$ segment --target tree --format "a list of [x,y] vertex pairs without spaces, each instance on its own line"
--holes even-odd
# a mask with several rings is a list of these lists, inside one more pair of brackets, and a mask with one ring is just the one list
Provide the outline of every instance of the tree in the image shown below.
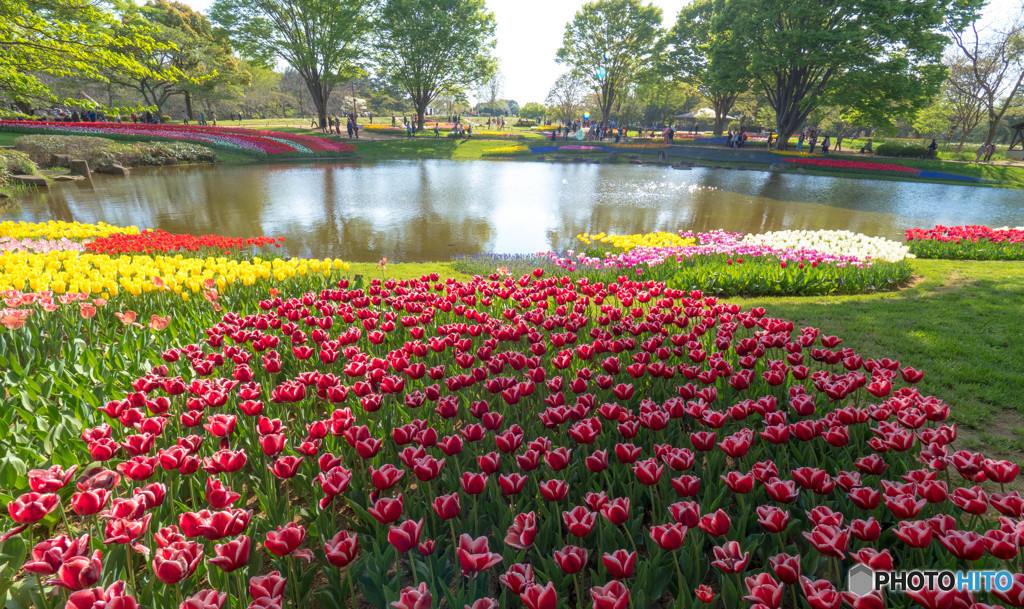
[[655,44],[659,34],[662,17],[661,9],[653,5],[644,5],[638,0],[595,0],[584,5],[566,26],[562,47],[557,51],[557,61],[567,65],[575,77],[592,86],[597,94],[603,124],[607,125],[617,95],[621,92],[643,72],[650,68]]
[[408,93],[416,112],[418,128],[423,128],[426,109],[438,95],[455,93],[485,81],[495,73],[495,62],[491,55],[494,44],[495,19],[482,0],[384,0],[377,26],[377,64],[381,72],[393,83]]
[[202,95],[209,100],[223,96],[223,89],[228,88],[231,94],[240,94],[240,87],[248,84],[251,76],[242,66],[226,42],[215,37],[207,17],[178,2],[163,0],[151,0],[143,6],[137,6],[132,2],[122,2],[122,24],[119,30],[126,31],[146,25],[154,27],[154,38],[163,44],[157,50],[148,46],[123,45],[122,49],[150,69],[144,74],[111,72],[109,76],[111,81],[139,92],[147,104],[156,107],[161,114],[167,102],[173,96],[184,96],[187,115],[193,115],[193,95]]
[[977,95],[987,113],[988,127],[985,146],[993,141],[1000,122],[1007,111],[1017,100],[1015,98],[1024,83],[1024,22],[1019,14],[1017,19],[1005,30],[995,32],[988,40],[983,40],[975,23],[962,32],[951,31],[951,36],[963,61],[961,69],[957,71],[957,79],[951,83]]
[[726,0],[720,19],[732,25],[734,36],[746,45],[749,71],[756,87],[764,93],[774,112],[780,150],[786,148],[789,138],[815,108],[823,103],[851,108],[858,122],[892,128],[894,118],[911,116],[935,95],[946,73],[940,59],[947,39],[940,30],[950,23],[967,23],[973,19],[984,0],[930,0],[879,2],[869,0]]
[[283,75],[263,66],[248,66],[251,77],[250,83],[242,90],[239,98],[243,111],[247,115],[266,115],[283,117],[288,115],[287,110],[292,104],[291,98],[282,88]]
[[569,72],[560,76],[550,90],[546,102],[562,122],[568,124],[578,117],[585,101],[587,89],[581,81]]
[[106,82],[109,73],[144,75],[150,71],[134,57],[119,50],[124,44],[159,49],[162,45],[153,40],[151,28],[143,27],[119,34],[114,30],[120,25],[117,17],[89,0],[6,0],[0,3],[0,94],[10,99],[24,112],[30,112],[34,101],[43,101],[65,105],[80,105],[83,100],[72,98],[58,99],[44,81],[44,77],[81,77]]
[[662,41],[663,65],[671,76],[681,78],[695,86],[716,112],[712,130],[715,136],[721,135],[727,122],[727,116],[739,95],[750,90],[749,62],[743,43],[734,35],[731,25],[720,17],[726,0],[696,0],[681,9],[675,24]]
[[215,0],[210,12],[211,19],[225,30],[232,41],[245,57],[270,64],[275,57],[283,60],[297,72],[307,87],[321,127],[326,124],[328,102],[333,91],[341,83],[347,82],[361,73],[360,62],[364,56],[371,24],[369,16],[372,12],[367,0]]
[[542,119],[548,112],[547,108],[542,104],[535,102],[527,102],[520,110],[518,115],[523,119],[536,120]]

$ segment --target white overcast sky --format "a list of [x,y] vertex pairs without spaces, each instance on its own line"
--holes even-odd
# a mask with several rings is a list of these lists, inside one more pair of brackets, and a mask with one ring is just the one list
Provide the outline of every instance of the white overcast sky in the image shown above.
[[[504,80],[503,97],[516,100],[520,105],[533,101],[543,102],[552,83],[565,68],[555,62],[555,55],[561,44],[566,23],[572,19],[577,10],[584,4],[584,0],[486,0],[487,6],[495,15],[497,23],[497,40],[496,53]],[[983,20],[984,24],[996,24],[1011,20],[1019,10],[1023,0],[990,0]],[[671,27],[679,10],[689,0],[651,0],[662,9],[664,26]],[[179,0],[198,10],[205,11],[213,0]]]

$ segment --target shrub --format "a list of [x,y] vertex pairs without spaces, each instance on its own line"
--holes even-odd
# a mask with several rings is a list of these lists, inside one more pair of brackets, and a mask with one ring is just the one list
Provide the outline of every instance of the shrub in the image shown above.
[[21,137],[16,140],[16,148],[24,152],[37,164],[46,164],[54,154],[62,154],[78,159],[84,159],[93,167],[105,164],[119,164],[125,166],[164,165],[180,163],[216,162],[216,153],[204,146],[183,142],[118,142],[98,137],[78,136],[30,135]]
[[0,149],[0,182],[4,182],[4,177],[11,175],[22,174],[35,174],[37,170],[36,166],[27,154],[14,150]]
[[886,156],[910,158],[920,158],[925,156],[928,152],[926,146],[915,144],[904,144],[896,142],[885,142],[875,146],[875,154],[878,156]]

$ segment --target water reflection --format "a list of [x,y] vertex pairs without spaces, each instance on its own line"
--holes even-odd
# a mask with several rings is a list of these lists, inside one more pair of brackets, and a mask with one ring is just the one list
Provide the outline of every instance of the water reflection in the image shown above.
[[167,168],[135,171],[129,179],[98,176],[94,184],[58,183],[49,192],[26,195],[21,206],[3,212],[5,219],[99,221],[197,234],[285,236],[288,254],[370,261],[385,257],[405,261],[446,260],[454,255],[486,252],[515,253],[574,248],[578,233],[603,231],[620,233],[687,229],[697,231],[720,229],[747,232],[787,229],[843,229],[900,239],[905,228],[938,224],[1024,225],[1024,206],[1017,191],[967,187],[775,174],[753,171],[699,169],[688,171],[628,165],[426,161],[398,161],[367,165],[329,163]]

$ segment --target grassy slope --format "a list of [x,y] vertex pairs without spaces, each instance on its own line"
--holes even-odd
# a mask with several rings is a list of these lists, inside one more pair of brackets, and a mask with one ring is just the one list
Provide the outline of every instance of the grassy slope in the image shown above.
[[1024,329],[1021,324],[1024,295],[1024,263],[920,260],[914,263],[919,280],[912,288],[896,293],[824,298],[740,299],[745,306],[765,306],[771,315],[790,320],[801,326],[811,325],[844,338],[844,344],[866,357],[891,357],[925,371],[921,392],[943,398],[952,408],[954,421],[973,428],[970,437],[1002,453],[1024,450],[1024,403],[1019,399],[1024,363]]

